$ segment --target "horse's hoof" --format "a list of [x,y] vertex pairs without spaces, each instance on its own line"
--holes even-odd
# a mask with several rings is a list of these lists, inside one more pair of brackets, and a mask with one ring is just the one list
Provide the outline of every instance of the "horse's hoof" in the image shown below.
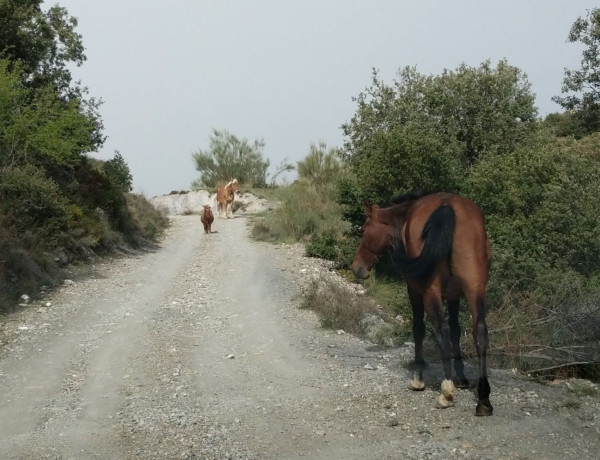
[[449,408],[454,406],[454,400],[446,397],[443,394],[438,397],[436,404],[436,408],[441,409]]
[[412,379],[409,385],[409,389],[415,391],[422,391],[425,389],[425,385],[424,381],[416,379]]
[[483,402],[478,402],[476,409],[475,415],[478,416],[491,416],[493,413],[493,409],[492,405],[488,402],[487,404],[481,403]]
[[458,388],[461,389],[468,389],[470,386],[469,380],[464,377],[459,378],[455,377],[453,380],[454,385]]

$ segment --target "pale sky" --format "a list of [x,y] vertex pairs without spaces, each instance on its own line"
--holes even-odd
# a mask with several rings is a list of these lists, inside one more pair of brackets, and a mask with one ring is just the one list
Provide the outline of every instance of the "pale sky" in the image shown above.
[[400,68],[414,65],[421,74],[437,74],[465,63],[475,68],[488,58],[495,65],[503,57],[528,75],[541,116],[561,109],[549,99],[559,94],[565,68],[580,68],[582,45],[565,43],[567,35],[575,19],[598,5],[595,1],[579,0],[187,0],[47,0],[44,9],[58,2],[79,20],[78,32],[82,34],[88,60],[72,73],[90,90],[90,95],[105,101],[100,110],[108,138],[102,150],[92,156],[108,160],[119,149],[134,176],[134,190],[149,197],[189,188],[198,175],[191,154],[208,147],[211,128],[224,129],[251,142],[262,138],[266,144],[263,155],[275,167],[285,159],[294,164],[306,157],[311,143],[325,142],[328,147],[342,146],[343,138],[340,126],[351,118],[357,108],[352,99],[370,84],[372,67],[379,70],[380,78],[390,85]]

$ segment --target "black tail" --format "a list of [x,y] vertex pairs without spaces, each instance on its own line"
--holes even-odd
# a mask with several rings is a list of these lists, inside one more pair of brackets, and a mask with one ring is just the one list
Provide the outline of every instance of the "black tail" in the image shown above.
[[424,241],[424,247],[420,256],[412,258],[407,255],[406,249],[400,240],[397,240],[393,253],[393,258],[396,268],[402,273],[408,275],[412,278],[420,280],[426,280],[432,273],[440,260],[450,257],[453,243],[453,235],[455,224],[455,214],[453,208],[447,205],[444,205],[437,208],[430,216],[424,228],[421,236]]

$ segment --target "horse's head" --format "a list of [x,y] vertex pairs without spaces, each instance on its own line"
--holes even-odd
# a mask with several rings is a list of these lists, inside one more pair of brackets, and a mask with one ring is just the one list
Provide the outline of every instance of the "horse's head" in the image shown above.
[[385,253],[391,242],[394,230],[392,225],[382,215],[381,208],[365,203],[364,207],[367,213],[367,218],[362,228],[362,238],[351,267],[353,272],[357,279],[365,279],[369,277],[371,270],[381,255]]
[[233,179],[227,184],[227,186],[231,193],[234,193],[239,192],[239,184],[237,178]]

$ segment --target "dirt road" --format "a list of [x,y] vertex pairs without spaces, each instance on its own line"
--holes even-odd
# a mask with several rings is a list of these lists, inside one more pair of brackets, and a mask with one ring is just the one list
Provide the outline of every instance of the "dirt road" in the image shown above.
[[419,394],[406,389],[410,373],[404,368],[412,357],[411,345],[385,349],[351,336],[321,329],[312,312],[298,309],[300,285],[321,269],[316,262],[303,258],[296,247],[274,246],[250,241],[245,218],[215,221],[213,234],[204,236],[198,216],[173,217],[173,225],[158,252],[99,262],[33,306],[0,321],[0,459],[242,458],[263,459],[309,458],[318,459],[485,458],[597,458],[600,447],[600,397],[586,382],[571,381],[542,386],[505,371],[491,371],[493,418],[474,417],[475,397],[470,391],[459,391],[455,408],[437,411],[434,406],[441,375],[434,365],[425,373],[429,388]]

